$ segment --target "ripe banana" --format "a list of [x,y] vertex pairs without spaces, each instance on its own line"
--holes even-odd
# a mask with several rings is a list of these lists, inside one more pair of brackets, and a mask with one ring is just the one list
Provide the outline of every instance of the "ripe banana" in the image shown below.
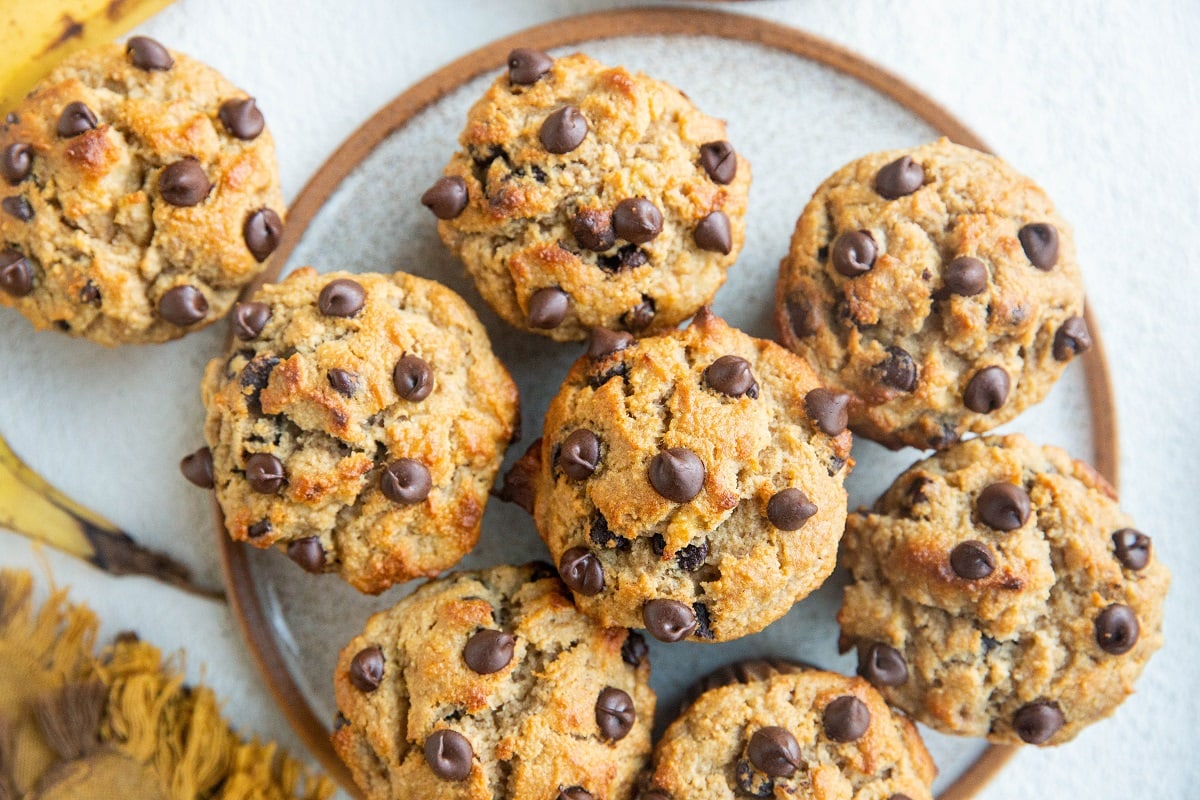
[[0,525],[34,540],[42,542],[81,558],[114,575],[136,574],[149,576],[198,594],[220,598],[221,593],[198,587],[191,582],[189,568],[164,554],[145,548],[110,522],[61,493],[19,459],[4,439],[0,436]]
[[171,0],[6,0],[0,3],[0,114],[12,109],[36,83],[67,55],[81,48],[115,39],[170,4]]

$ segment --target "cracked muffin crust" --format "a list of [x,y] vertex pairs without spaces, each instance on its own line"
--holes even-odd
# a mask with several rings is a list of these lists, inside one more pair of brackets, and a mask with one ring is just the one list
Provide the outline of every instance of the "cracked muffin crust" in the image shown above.
[[493,352],[483,326],[463,299],[442,285],[406,274],[322,274],[302,267],[281,282],[263,287],[251,302],[239,303],[233,313],[234,336],[229,356],[209,362],[202,385],[208,447],[183,460],[183,472],[193,482],[214,487],[231,538],[261,547],[278,546],[309,572],[336,572],[361,591],[375,593],[416,576],[432,576],[454,564],[475,546],[488,493],[519,416],[517,389]]
[[1056,745],[1072,739],[1083,727],[1112,713],[1129,693],[1149,656],[1161,645],[1162,608],[1170,576],[1152,552],[1151,543],[1118,508],[1115,490],[1090,467],[1054,447],[1038,447],[1019,435],[969,440],[915,465],[896,480],[871,511],[849,516],[842,556],[851,577],[838,618],[842,628],[842,649],[857,649],[860,674],[872,681],[892,704],[942,732],[985,737],[992,741]]
[[642,74],[605,66],[581,54],[552,59],[544,53],[521,49],[510,55],[509,68],[471,109],[459,145],[442,178],[421,199],[439,218],[440,237],[466,265],[484,298],[513,326],[563,341],[584,339],[595,326],[644,334],[672,328],[710,301],[742,247],[750,168],[727,141],[724,122],[702,114],[679,90]]
[[833,570],[846,512],[845,478],[851,439],[838,397],[824,390],[804,362],[772,342],[755,339],[730,327],[705,308],[686,329],[641,339],[597,329],[586,354],[575,363],[548,411],[540,447],[535,444],[520,469],[533,472],[533,510],[536,523],[580,609],[604,624],[646,628],[661,640],[726,641],[761,630],[821,584]]
[[135,37],[126,45],[105,45],[70,56],[36,87],[0,127],[0,207],[0,305],[18,308],[37,329],[55,328],[105,345],[162,342],[203,327],[227,314],[241,287],[259,273],[280,239],[284,212],[272,139],[253,100],[209,67],[144,37]]
[[855,432],[891,447],[945,448],[968,431],[983,433],[1009,420],[1044,397],[1069,361],[1092,345],[1084,316],[1084,293],[1071,233],[1043,191],[998,158],[943,140],[907,150],[876,153],[852,162],[822,183],[799,218],[788,254],[781,263],[776,300],[776,322],[783,344],[806,358],[828,386],[850,394],[850,426]]
[[701,694],[670,726],[655,749],[653,769],[640,796],[641,800],[722,800],[736,798],[804,797],[825,800],[931,800],[935,767],[912,722],[888,708],[881,696],[865,680],[812,669],[757,680],[743,679]]
[[333,681],[340,715],[331,740],[368,800],[408,797],[477,800],[631,800],[636,777],[648,761],[655,697],[648,685],[649,669],[644,640],[623,628],[602,628],[577,611],[549,564],[519,566],[500,566],[477,572],[456,573],[428,583],[390,609],[370,617],[363,632],[342,649]]

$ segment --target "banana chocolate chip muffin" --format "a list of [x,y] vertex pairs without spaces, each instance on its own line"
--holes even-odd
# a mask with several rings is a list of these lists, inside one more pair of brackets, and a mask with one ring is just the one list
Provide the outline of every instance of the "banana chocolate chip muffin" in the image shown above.
[[724,122],[701,113],[682,92],[665,83],[620,67],[608,67],[581,54],[557,58],[520,48],[509,56],[508,69],[470,110],[457,154],[421,200],[438,217],[441,239],[463,260],[485,299],[512,325],[562,341],[583,339],[596,326],[642,334],[672,328],[710,301],[742,247],[750,167],[728,142]]
[[321,274],[303,267],[280,283],[263,287],[250,302],[238,303],[233,314],[234,337],[229,356],[209,362],[201,391],[207,411],[205,434],[208,446],[182,461],[184,475],[200,486],[214,486],[230,537],[259,547],[278,546],[308,572],[336,572],[361,591],[375,593],[416,576],[433,576],[451,566],[475,546],[489,490],[518,420],[517,389],[493,352],[482,324],[462,298],[438,283],[405,274]]
[[578,612],[550,565],[537,564],[520,567],[500,566],[477,572],[456,573],[428,583],[390,609],[370,617],[364,631],[341,651],[333,681],[340,715],[331,741],[368,800],[403,798],[471,800],[633,800],[636,777],[648,762],[655,697],[648,685],[649,669],[644,640],[623,628],[603,628]]
[[1019,435],[971,439],[913,466],[895,481],[871,511],[849,516],[842,557],[851,577],[839,615],[843,649],[857,649],[860,674],[872,682],[893,705],[940,731],[1004,742],[1056,745],[1073,739],[1082,728],[1108,715],[1129,695],[1148,658],[1161,646],[1162,613],[1170,574],[1155,556],[1150,541],[1118,507],[1115,490],[1089,466],[1052,447],[1038,447]]
[[892,447],[944,448],[968,431],[984,433],[1043,399],[1070,359],[1092,346],[1084,317],[1084,292],[1071,234],[1042,189],[999,159],[943,139],[917,148],[872,154],[843,167],[820,186],[799,219],[777,284],[776,319],[783,344],[806,358],[828,386],[850,394],[850,427],[857,433]]
[[206,326],[227,313],[242,287],[258,274],[280,241],[284,211],[272,138],[254,101],[209,67],[145,37],[133,37],[124,45],[106,44],[71,56],[42,81],[0,125],[0,305],[17,308],[38,329],[53,328],[106,345],[167,341]]

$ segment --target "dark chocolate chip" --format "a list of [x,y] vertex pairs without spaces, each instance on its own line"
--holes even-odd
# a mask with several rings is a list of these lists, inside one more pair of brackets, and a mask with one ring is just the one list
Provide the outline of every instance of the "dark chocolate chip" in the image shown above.
[[860,654],[857,673],[876,687],[883,686],[893,687],[903,685],[908,679],[909,674],[905,660],[898,650],[885,644],[877,642],[872,644]]
[[847,429],[848,421],[848,413],[849,395],[842,393],[834,392],[824,388],[818,388],[808,392],[805,397],[805,404],[807,415],[820,430],[829,436],[837,436]]
[[618,203],[612,214],[612,224],[617,236],[633,244],[644,244],[651,241],[661,233],[663,224],[663,216],[659,209],[650,201],[641,197],[624,199]]
[[630,331],[642,331],[649,327],[653,321],[656,313],[656,305],[654,300],[643,294],[642,301],[623,316],[623,322]]
[[188,481],[201,488],[208,489],[214,488],[213,460],[210,448],[205,446],[192,453],[185,456],[180,463],[180,471]]
[[599,693],[595,706],[595,718],[602,735],[607,740],[618,741],[628,735],[636,720],[636,712],[633,701],[628,693],[613,687],[606,687]]
[[1092,346],[1092,340],[1085,320],[1077,315],[1067,319],[1055,334],[1052,349],[1053,357],[1059,361],[1066,361],[1089,350]]
[[554,61],[550,56],[541,51],[529,48],[516,48],[509,53],[507,61],[508,69],[508,75],[510,83],[518,85],[530,85],[537,82],[552,69]]
[[0,290],[14,297],[24,297],[32,292],[34,284],[34,276],[33,271],[27,259],[20,253],[14,250],[7,249],[0,252]]
[[626,332],[617,332],[601,327],[596,327],[591,330],[588,343],[587,354],[592,359],[602,358],[624,350],[633,344],[635,340],[633,336]]
[[552,154],[563,154],[571,152],[581,144],[586,136],[589,128],[587,120],[579,109],[573,106],[564,106],[551,113],[542,124],[539,133],[539,139],[543,147]]
[[773,777],[791,777],[802,763],[798,742],[792,734],[783,727],[771,726],[757,729],[752,736],[747,748],[747,754],[752,764],[760,771]]
[[385,662],[381,649],[377,646],[369,646],[359,651],[352,659],[349,670],[349,679],[352,685],[360,691],[367,693],[374,692],[380,685],[384,675]]
[[1050,740],[1065,724],[1065,717],[1057,703],[1044,700],[1040,700],[1022,706],[1013,716],[1013,728],[1021,740],[1030,744],[1038,745]]
[[99,305],[102,299],[100,290],[93,281],[89,279],[81,289],[79,293],[79,298],[80,302],[90,305]]
[[559,561],[558,572],[563,581],[572,591],[585,596],[593,596],[598,594],[604,589],[605,583],[604,570],[598,557],[586,548],[577,546],[567,550]]
[[1125,568],[1135,571],[1139,571],[1145,568],[1149,562],[1151,553],[1151,538],[1143,533],[1133,529],[1126,528],[1114,532],[1111,537],[1114,547],[1114,554],[1119,563]]
[[1001,408],[1006,402],[1010,389],[1010,379],[1008,373],[1001,367],[993,365],[980,370],[972,376],[963,393],[963,402],[968,409],[977,413],[986,414]]
[[580,786],[573,786],[571,787],[562,789],[561,788],[555,800],[594,800],[594,796],[589,792]]
[[394,502],[405,505],[412,505],[424,501],[428,496],[432,487],[432,479],[428,467],[419,461],[409,458],[400,458],[389,465],[382,473],[380,481],[380,488],[385,497]]
[[694,545],[687,545],[679,549],[676,553],[676,562],[679,568],[686,572],[694,572],[702,566],[708,557],[709,553],[709,544],[703,541]]
[[1049,223],[1033,223],[1023,226],[1018,233],[1018,238],[1025,253],[1032,265],[1043,271],[1048,271],[1054,267],[1058,259],[1058,233],[1056,227]]
[[544,560],[537,560],[525,564],[531,569],[529,580],[535,582],[553,577],[557,583],[559,579],[556,570],[553,565]]
[[686,503],[699,494],[703,487],[706,475],[705,465],[694,452],[687,448],[677,447],[662,451],[652,459],[648,471],[650,484],[662,497],[677,503]]
[[256,453],[247,457],[245,465],[245,473],[246,479],[253,491],[264,494],[274,494],[284,485],[286,478],[285,470],[281,461],[274,455],[267,453]]
[[265,126],[265,120],[253,97],[229,99],[222,104],[218,113],[219,119],[226,130],[235,137],[242,140],[253,140],[261,134]]
[[279,362],[279,358],[268,353],[255,356],[244,368],[239,381],[240,385],[244,388],[254,389],[255,395],[268,385],[270,376],[274,368]]
[[33,160],[33,147],[27,143],[17,142],[6,147],[0,155],[0,172],[9,184],[16,185],[26,178],[31,171]]
[[696,629],[694,635],[699,638],[707,640],[714,640],[714,634],[712,630],[710,613],[707,606],[703,603],[698,602],[691,605],[697,621]]
[[976,500],[976,512],[980,521],[987,526],[1000,531],[1012,531],[1024,525],[1031,512],[1031,500],[1028,494],[1022,487],[1006,482],[996,482],[985,487],[979,494]]
[[247,528],[247,534],[248,538],[253,539],[261,538],[271,532],[272,526],[269,520],[263,519],[251,525]]
[[796,337],[802,339],[815,333],[820,329],[822,320],[818,309],[808,296],[800,294],[792,294],[786,299],[785,306],[788,326]]
[[866,229],[841,233],[833,243],[831,255],[834,268],[843,276],[852,278],[868,272],[874,265],[877,255],[877,248],[871,235]]
[[318,307],[321,313],[329,316],[346,317],[353,317],[363,308],[365,301],[365,290],[362,285],[352,279],[337,279],[325,285],[318,296]]
[[904,392],[911,392],[917,387],[918,371],[915,361],[907,351],[897,346],[888,346],[886,349],[887,357],[875,367],[880,373],[881,381],[886,385]]
[[7,197],[0,201],[0,208],[10,216],[22,222],[27,222],[33,219],[34,215],[34,210],[28,199],[20,195]]
[[76,101],[67,105],[64,109],[57,124],[57,135],[62,138],[72,138],[96,128],[98,124],[98,120],[94,113],[82,102]]
[[479,674],[493,674],[505,668],[512,660],[516,637],[502,631],[486,629],[477,632],[470,637],[463,649],[463,660],[471,670]]
[[943,279],[944,288],[951,294],[963,296],[973,296],[979,294],[987,287],[988,279],[988,269],[981,260],[967,256],[961,256],[952,260],[946,269]]
[[572,222],[572,232],[575,239],[580,246],[588,250],[596,252],[603,252],[608,250],[615,244],[616,234],[612,225],[612,214],[605,209],[585,208],[580,209],[576,214]]
[[326,553],[317,537],[307,537],[288,543],[286,550],[288,557],[308,573],[319,574],[323,572],[326,561]]
[[767,517],[771,524],[781,530],[792,531],[797,530],[803,526],[807,520],[816,514],[818,510],[816,505],[812,503],[802,490],[794,487],[790,487],[782,490],[773,495],[767,503]]
[[728,255],[732,249],[732,235],[730,221],[727,215],[721,211],[713,211],[700,220],[693,233],[693,237],[697,246],[704,250]]
[[908,155],[904,155],[880,169],[875,178],[875,189],[878,194],[886,199],[891,200],[911,194],[916,191],[922,186],[925,175],[923,167],[917,163]]
[[596,545],[607,549],[610,545],[619,551],[626,552],[632,550],[632,541],[626,537],[615,534],[609,529],[605,517],[598,513],[592,521],[589,532],[589,539]]
[[665,538],[660,533],[656,533],[651,536],[651,548],[655,555],[661,557],[665,551]]
[[399,359],[393,370],[393,384],[402,399],[414,402],[422,401],[429,396],[432,391],[434,384],[432,369],[426,361],[418,356],[410,354],[405,354]]
[[558,327],[566,317],[570,306],[570,299],[568,294],[559,287],[545,287],[533,293],[529,299],[527,321],[530,327],[540,329],[552,329]]
[[775,784],[773,779],[756,770],[748,759],[739,759],[735,765],[735,777],[739,790],[738,794],[755,798],[770,798],[774,796]]
[[199,161],[193,157],[186,157],[165,167],[160,173],[158,179],[158,186],[161,196],[168,204],[178,207],[192,207],[202,202],[210,193],[212,186]]
[[333,729],[336,732],[346,727],[350,724],[350,720],[339,710],[334,718]]
[[705,382],[714,390],[731,397],[739,397],[746,395],[752,398],[758,398],[758,386],[750,364],[746,359],[733,355],[727,355],[719,358],[704,370]]
[[969,540],[956,545],[952,550],[949,557],[950,564],[953,571],[957,576],[965,580],[981,580],[991,575],[995,569],[995,559],[990,549],[982,542],[974,540]]
[[236,337],[243,341],[251,341],[259,336],[272,315],[271,307],[267,303],[258,301],[236,303],[233,312],[233,327]]
[[627,664],[635,668],[640,666],[648,655],[649,649],[644,638],[639,634],[633,631],[629,631],[626,639],[621,648],[621,652],[622,660]]
[[468,205],[469,197],[468,188],[465,180],[459,176],[446,176],[439,179],[421,195],[420,202],[429,209],[438,219],[449,220],[458,217]]
[[728,141],[720,140],[704,144],[700,147],[699,154],[700,165],[714,182],[724,185],[731,183],[735,179],[737,168],[737,157],[733,147]]
[[352,397],[356,394],[359,384],[359,379],[357,375],[350,371],[338,368],[332,368],[327,373],[327,379],[330,386],[340,394],[346,397]]
[[683,640],[696,630],[698,623],[694,610],[685,603],[668,599],[655,599],[647,602],[642,609],[643,620],[648,631],[658,640],[669,643]]
[[202,292],[194,286],[184,284],[167,290],[160,299],[158,307],[159,315],[167,322],[180,327],[190,326],[205,319],[209,309],[208,301]]
[[597,468],[600,458],[600,440],[594,432],[586,429],[580,429],[571,433],[563,442],[558,454],[557,463],[569,479],[580,481],[589,478]]
[[852,695],[843,695],[830,702],[823,711],[823,728],[826,736],[833,741],[842,742],[852,742],[861,737],[868,729],[871,719],[869,709],[860,699]]
[[1124,654],[1134,647],[1138,640],[1140,629],[1136,614],[1129,606],[1121,604],[1112,604],[1105,608],[1096,618],[1094,624],[1096,641],[1102,650],[1113,655]]
[[447,729],[438,729],[425,741],[423,751],[426,762],[436,775],[444,780],[461,781],[467,778],[471,773],[474,754],[471,744],[461,733]]
[[143,70],[150,70],[164,71],[169,70],[174,64],[174,60],[166,48],[159,42],[151,38],[143,36],[133,36],[126,42],[126,51],[133,66]]
[[597,375],[590,375],[587,380],[589,386],[594,389],[602,386],[610,380],[616,377],[622,377],[628,374],[629,369],[627,364],[623,362],[618,362],[612,367]]
[[261,263],[277,249],[283,233],[283,225],[282,221],[276,212],[269,208],[264,207],[254,212],[247,218],[243,228],[243,237],[248,249],[257,262]]

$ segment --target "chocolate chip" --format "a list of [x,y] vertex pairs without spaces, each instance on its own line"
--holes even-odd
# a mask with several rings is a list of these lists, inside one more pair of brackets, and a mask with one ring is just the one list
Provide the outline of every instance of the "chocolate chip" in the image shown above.
[[676,553],[676,562],[679,568],[686,572],[694,572],[702,566],[708,557],[709,551],[708,543],[703,541],[694,545],[687,545],[679,549]]
[[747,748],[747,754],[752,764],[760,771],[773,777],[791,777],[802,763],[798,742],[792,734],[784,728],[776,726],[770,726],[756,730],[752,736]]
[[28,199],[20,195],[7,197],[0,201],[0,208],[10,216],[22,222],[27,222],[34,218],[34,210]]
[[595,719],[603,737],[609,740],[618,741],[628,735],[636,720],[636,711],[632,699],[628,693],[613,687],[606,687],[599,693],[595,706]]
[[513,84],[520,85],[530,85],[535,83],[551,70],[554,62],[552,58],[544,52],[529,48],[516,48],[509,53],[507,61],[509,82]]
[[332,368],[327,373],[327,380],[330,386],[340,394],[346,397],[353,397],[358,390],[359,380],[358,376],[354,373],[350,371],[338,368]]
[[624,332],[617,332],[601,327],[596,327],[591,330],[588,343],[587,355],[593,359],[599,359],[626,349],[634,343],[635,339],[631,334]]
[[711,619],[707,604],[696,602],[692,606],[697,622],[695,636],[702,639],[711,640],[715,637],[711,627]]
[[255,453],[248,457],[245,464],[245,475],[251,489],[261,494],[274,494],[283,486],[286,476],[283,464],[276,456],[268,453]]
[[515,644],[515,637],[502,631],[486,629],[477,632],[470,637],[463,650],[463,660],[473,672],[480,674],[492,674],[501,670],[511,662]]
[[830,702],[823,711],[823,728],[826,736],[833,741],[842,742],[852,742],[861,737],[868,729],[871,719],[869,709],[860,699],[852,695],[843,695]]
[[655,555],[661,557],[665,551],[665,538],[660,533],[656,533],[651,536],[651,548]]
[[677,447],[662,451],[652,459],[648,471],[650,484],[662,497],[677,503],[685,503],[694,498],[702,490],[706,474],[705,465],[694,452],[687,448]]
[[952,550],[949,557],[951,568],[957,576],[965,580],[981,580],[991,575],[995,569],[995,559],[987,545],[979,541],[971,540],[956,545]]
[[441,729],[434,732],[426,741],[423,748],[424,758],[437,777],[447,780],[460,781],[466,779],[471,772],[474,753],[470,742],[460,733],[447,729]]
[[657,639],[664,642],[677,642],[689,636],[697,628],[698,622],[694,610],[685,603],[668,599],[653,599],[644,604],[642,611],[643,620],[648,631]]
[[67,105],[64,109],[57,124],[57,133],[60,138],[72,138],[96,128],[98,124],[98,120],[94,113],[82,102],[76,101]]
[[213,460],[210,448],[206,446],[184,457],[180,463],[180,471],[188,481],[201,488],[208,489],[214,488]]
[[446,176],[439,179],[421,195],[420,202],[429,209],[438,219],[449,220],[458,217],[468,205],[469,199],[468,187],[465,180],[459,176]]
[[573,106],[564,106],[551,113],[542,124],[539,133],[539,139],[543,147],[552,154],[563,154],[571,152],[582,143],[589,129],[588,122],[580,110]]
[[775,786],[774,779],[764,775],[755,769],[748,759],[739,759],[735,765],[735,777],[739,790],[738,794],[755,798],[770,798],[774,796]]
[[571,480],[580,481],[589,478],[598,467],[600,456],[600,440],[594,432],[586,429],[580,429],[571,433],[563,442],[557,457],[557,464]]
[[589,532],[589,539],[598,546],[607,549],[610,545],[620,551],[627,552],[632,549],[632,542],[626,537],[614,534],[609,528],[605,517],[598,513],[592,521]]
[[1067,319],[1056,333],[1053,341],[1052,352],[1055,359],[1059,361],[1066,361],[1081,353],[1088,351],[1092,345],[1092,340],[1085,320],[1077,315]]
[[174,60],[165,47],[156,40],[143,36],[133,36],[126,42],[126,51],[133,66],[143,70],[155,70],[162,71],[169,70],[174,64]]
[[326,553],[317,537],[307,537],[288,543],[286,550],[288,557],[308,573],[315,574],[322,574],[326,561]]
[[990,413],[1002,407],[1006,402],[1010,389],[1010,379],[1008,373],[1001,367],[993,365],[980,370],[971,377],[963,394],[964,405],[970,410],[982,414]]
[[14,297],[24,297],[32,292],[34,284],[34,276],[33,271],[27,259],[20,253],[14,250],[7,249],[0,252],[0,290]]
[[594,800],[594,796],[589,792],[579,786],[572,786],[572,787],[561,789],[558,794],[556,800]]
[[385,497],[394,502],[404,505],[412,505],[424,501],[428,496],[432,487],[432,481],[429,469],[422,462],[409,458],[400,458],[389,465],[382,473],[380,480],[380,488]]
[[806,521],[817,513],[818,509],[800,489],[792,487],[781,490],[773,495],[767,503],[767,519],[779,530],[794,531],[802,527]]
[[264,261],[278,248],[283,232],[283,223],[277,213],[271,209],[264,207],[254,212],[247,218],[243,228],[243,237],[247,247],[256,261],[260,263]]
[[818,388],[808,392],[805,397],[805,404],[807,415],[820,430],[829,436],[837,436],[847,429],[848,421],[848,413],[849,395],[842,393],[834,392],[824,388]]
[[369,646],[359,651],[352,659],[348,676],[352,685],[360,691],[367,693],[375,691],[381,684],[384,672],[385,662],[381,649],[377,646]]
[[558,572],[563,581],[572,591],[585,596],[593,596],[598,594],[604,589],[605,583],[604,569],[596,555],[586,548],[576,546],[563,553],[558,566]]
[[876,687],[883,686],[891,687],[903,685],[908,679],[909,674],[905,660],[898,650],[885,644],[876,642],[860,654],[857,673]]
[[335,279],[322,288],[318,298],[318,308],[322,314],[340,317],[353,317],[363,308],[365,301],[365,290],[362,285],[352,279]]
[[1135,613],[1129,606],[1121,604],[1111,604],[1096,617],[1094,624],[1096,640],[1101,649],[1108,653],[1116,655],[1124,654],[1134,647],[1139,637],[1140,627]]
[[423,359],[413,354],[405,354],[399,359],[393,370],[393,384],[402,399],[414,402],[422,401],[429,396],[433,389],[434,381],[431,366]]
[[915,361],[907,351],[897,346],[888,346],[886,349],[887,357],[876,366],[882,382],[886,385],[904,392],[911,392],[917,387],[918,373]]
[[272,315],[271,307],[267,303],[258,301],[236,303],[233,312],[233,327],[236,337],[243,341],[251,341],[259,336]]
[[987,526],[1000,531],[1012,531],[1024,525],[1031,512],[1031,499],[1024,489],[1014,484],[1006,482],[996,482],[985,487],[979,494],[976,500],[976,512],[980,521]]
[[1018,233],[1018,238],[1027,257],[1034,266],[1043,271],[1048,271],[1054,267],[1058,258],[1058,233],[1055,227],[1049,223],[1033,223],[1023,226]]
[[218,116],[222,124],[229,133],[240,140],[253,140],[261,134],[265,126],[265,120],[253,97],[231,99],[224,102],[219,109]]
[[333,729],[335,732],[344,728],[350,724],[350,720],[339,710],[335,716],[333,725]]
[[633,244],[643,244],[651,241],[661,233],[663,224],[663,216],[659,209],[650,201],[641,197],[622,200],[618,203],[612,214],[612,224],[617,236]]
[[745,359],[731,354],[719,358],[704,370],[704,378],[709,387],[716,391],[731,397],[739,397],[746,395],[756,399],[758,395],[758,387],[750,363]]
[[626,639],[621,648],[621,652],[622,660],[627,664],[635,668],[640,666],[648,655],[649,649],[643,636],[630,630]]
[[1119,563],[1125,568],[1135,571],[1139,571],[1145,568],[1149,562],[1151,551],[1151,538],[1137,530],[1126,528],[1114,532],[1111,537],[1114,547],[1114,554]]
[[787,318],[787,323],[796,338],[802,339],[815,333],[820,329],[822,320],[818,309],[808,296],[800,294],[793,294],[788,296],[785,305],[785,311]]
[[967,256],[960,256],[951,261],[947,267],[943,279],[944,288],[951,294],[963,296],[973,296],[979,294],[987,287],[988,277],[988,270],[981,260]]
[[178,207],[192,207],[202,202],[210,193],[212,186],[199,161],[193,157],[186,157],[165,167],[160,173],[158,179],[158,188],[162,197],[168,204]]
[[653,321],[656,313],[656,305],[654,300],[643,294],[642,301],[623,316],[622,320],[628,329],[632,331],[642,331],[649,327]]
[[721,211],[713,211],[700,220],[692,235],[697,246],[704,250],[728,255],[732,249],[732,237],[730,221],[727,215]]
[[865,230],[843,232],[835,240],[832,247],[832,263],[837,272],[844,276],[852,278],[865,273],[872,268],[877,256],[877,249],[871,234]]
[[202,292],[194,286],[184,284],[171,288],[164,293],[159,302],[158,307],[159,315],[168,323],[182,327],[190,326],[205,319],[209,309],[208,301]]
[[79,293],[80,302],[91,305],[99,305],[102,299],[100,290],[93,281],[89,279],[81,289]]
[[1013,727],[1020,739],[1027,743],[1036,745],[1044,743],[1056,734],[1065,723],[1065,717],[1057,703],[1040,700],[1022,706],[1013,716]]
[[581,247],[596,252],[608,251],[615,243],[616,235],[612,225],[612,214],[604,209],[585,208],[580,209],[576,214],[572,222],[572,232],[575,239]]
[[272,531],[272,526],[269,520],[263,519],[251,525],[247,528],[247,536],[251,539],[257,539],[268,534]]
[[271,374],[274,368],[279,362],[278,358],[268,353],[256,356],[243,369],[239,382],[241,386],[252,390],[252,397],[256,403],[260,392],[268,385]]
[[564,321],[570,306],[570,299],[566,292],[557,287],[547,287],[538,290],[531,295],[528,304],[527,322],[530,327],[540,329],[552,329],[557,327]]
[[911,194],[916,191],[922,186],[925,175],[924,169],[909,156],[905,155],[886,165],[880,169],[875,178],[875,189],[878,194],[886,199],[891,200]]
[[731,183],[735,179],[737,168],[737,157],[733,147],[728,141],[720,140],[704,144],[700,147],[699,156],[700,165],[714,182],[724,185]]
[[6,147],[0,155],[0,172],[9,184],[16,185],[26,178],[31,171],[33,160],[33,147],[27,143],[17,142]]

